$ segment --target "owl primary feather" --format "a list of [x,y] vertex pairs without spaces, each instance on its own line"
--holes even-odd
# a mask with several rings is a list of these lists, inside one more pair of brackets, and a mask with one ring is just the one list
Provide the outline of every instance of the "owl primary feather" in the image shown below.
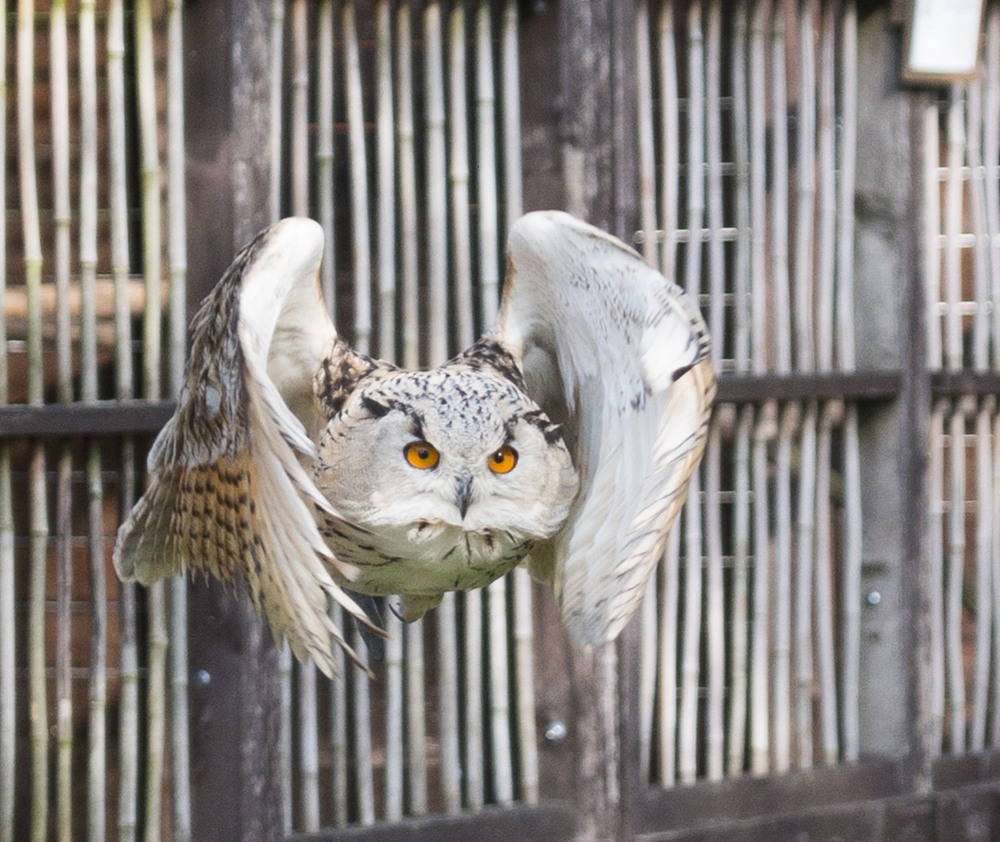
[[120,577],[146,583],[190,568],[230,581],[240,576],[277,639],[287,638],[297,658],[312,658],[327,675],[336,674],[335,646],[357,659],[328,613],[331,599],[368,626],[372,623],[347,591],[390,598],[405,620],[420,617],[449,591],[483,587],[521,563],[553,588],[571,638],[580,645],[612,640],[634,614],[703,451],[715,386],[706,327],[695,303],[621,241],[563,212],[534,212],[519,219],[508,235],[506,280],[496,329],[439,368],[411,372],[357,352],[338,336],[322,299],[319,277],[324,232],[311,220],[291,217],[268,228],[241,251],[193,320],[190,358],[176,411],[150,449],[148,488],[120,529],[113,558]]

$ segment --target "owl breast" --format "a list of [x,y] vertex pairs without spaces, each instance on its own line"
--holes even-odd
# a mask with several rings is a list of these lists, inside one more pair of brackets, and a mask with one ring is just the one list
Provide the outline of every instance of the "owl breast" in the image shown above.
[[321,525],[321,531],[339,560],[355,568],[354,578],[343,583],[353,590],[373,595],[410,594],[433,597],[450,590],[462,590],[483,587],[509,572],[531,551],[534,542],[531,537],[509,530],[486,529],[466,530],[444,522],[419,521],[405,526],[379,526],[375,529],[368,529],[341,519],[327,517]]

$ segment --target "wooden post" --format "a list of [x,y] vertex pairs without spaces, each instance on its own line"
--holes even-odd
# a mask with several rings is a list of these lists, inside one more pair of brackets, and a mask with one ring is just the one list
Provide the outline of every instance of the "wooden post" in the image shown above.
[[886,8],[871,11],[859,24],[858,127],[859,146],[856,201],[857,215],[855,266],[856,312],[867,314],[856,322],[858,370],[895,369],[902,371],[898,403],[872,407],[862,415],[860,435],[864,521],[862,582],[861,685],[859,734],[861,755],[900,758],[906,771],[905,789],[926,793],[931,783],[929,671],[930,657],[927,531],[927,461],[930,382],[927,364],[921,249],[921,114],[926,95],[902,90],[898,83],[899,59]]
[[[635,129],[635,13],[633,4],[602,0],[593,3],[555,2],[524,24],[522,32],[522,78],[528,86],[523,95],[525,209],[562,208],[628,241],[638,227],[637,136]],[[546,745],[541,759],[544,780],[554,783],[544,772],[554,756],[572,750],[575,774],[569,786],[577,806],[577,840],[606,840],[630,838],[631,811],[638,779],[638,699],[636,688],[639,638],[630,626],[618,643],[581,651],[572,647],[561,631],[539,635],[539,668],[547,677],[539,697],[543,733],[564,714],[567,728],[565,746]],[[547,90],[535,81],[540,78],[558,78],[558,87]],[[542,606],[543,629],[558,621]],[[568,686],[557,679],[565,667]],[[553,39],[559,46],[557,53],[551,50]]]
[[[271,221],[269,65],[269,3],[265,0],[233,0],[229,2],[185,4],[185,91],[187,124],[189,299],[192,310],[220,277],[237,250]],[[280,768],[280,736],[278,654],[268,631],[256,616],[245,592],[198,580],[190,587],[190,642],[192,749],[192,837],[201,840],[271,840],[283,837]]]

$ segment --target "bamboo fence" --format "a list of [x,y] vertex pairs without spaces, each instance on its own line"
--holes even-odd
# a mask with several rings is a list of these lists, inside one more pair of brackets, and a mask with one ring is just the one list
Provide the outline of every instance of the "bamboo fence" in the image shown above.
[[[996,710],[998,641],[996,617],[1000,617],[1000,521],[998,517],[1000,434],[996,397],[967,395],[936,403],[932,411],[929,438],[931,580],[934,743],[937,752],[961,754],[995,747],[1000,739],[1000,722]],[[1000,7],[987,4],[980,72],[968,84],[956,84],[927,109],[924,122],[925,194],[927,341],[929,367],[945,371],[996,371],[1000,365],[997,311],[1000,297],[1000,179],[997,156],[1000,121]]]
[[[664,271],[673,273],[701,301],[710,325],[716,370],[760,375],[852,371],[852,216],[856,15],[852,4],[783,1],[736,4],[726,15],[720,2],[640,5],[639,92],[650,100],[639,104],[642,242]],[[762,775],[857,758],[858,657],[860,641],[856,617],[840,594],[860,594],[858,442],[856,408],[835,400],[717,408],[699,478],[692,484],[679,538],[668,547],[659,585],[645,609],[652,615],[644,642],[655,666],[644,656],[640,716],[645,766],[662,785],[746,774]],[[657,187],[645,186],[651,172]]]
[[[522,211],[520,19],[516,1],[276,0],[271,5],[272,215],[312,214],[328,232],[322,284],[337,323],[356,346],[409,366],[441,362],[494,322],[501,282],[503,234]],[[854,199],[858,59],[855,3],[823,0],[639,0],[636,18],[639,249],[699,300],[711,327],[716,370],[733,376],[854,372]],[[848,400],[828,399],[720,406],[712,423],[705,460],[643,606],[638,701],[643,775],[662,786],[856,761],[860,757],[861,495],[858,406]],[[179,387],[185,345],[186,285],[181,3],[50,2],[2,11],[0,88],[18,107],[0,118],[2,184],[16,178],[18,204],[0,226],[0,406],[166,399]],[[145,591],[116,582],[108,560],[117,522],[142,490],[142,443],[126,436],[0,441],[0,839],[191,839],[186,589],[182,580]],[[283,696],[285,827],[300,830],[537,802],[543,793],[536,729],[532,584],[523,570],[483,591],[449,597],[424,621],[405,626],[384,609],[389,638],[382,664],[356,640],[380,676],[374,683],[357,670],[332,683],[284,655]],[[1000,743],[1000,420],[994,396],[935,403],[928,438],[934,744],[939,752],[975,752]],[[951,372],[1000,371],[1000,5],[990,0],[978,77],[949,91],[924,114],[927,337],[929,366]],[[14,64],[16,89],[8,95],[6,69]]]

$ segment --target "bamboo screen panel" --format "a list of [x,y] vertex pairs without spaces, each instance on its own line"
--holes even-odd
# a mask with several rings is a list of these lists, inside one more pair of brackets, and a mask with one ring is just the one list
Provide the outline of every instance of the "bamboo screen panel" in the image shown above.
[[[639,64],[642,213],[641,249],[701,300],[713,338],[717,371],[748,375],[851,371],[854,367],[852,294],[856,15],[853,4],[813,0],[726,4],[705,2],[641,3],[639,27]],[[838,400],[717,407],[703,464],[644,608],[640,689],[643,755],[652,781],[665,785],[751,773],[757,775],[858,759],[858,679],[861,546],[857,408]]]
[[[182,131],[179,119],[180,6],[137,2],[125,14],[124,3],[22,3],[15,10],[2,3],[5,102],[2,142],[4,213],[0,251],[0,306],[5,316],[0,337],[0,403],[45,407],[157,398],[175,390],[183,354],[185,308]],[[186,838],[185,791],[168,800],[178,810],[171,821],[164,799],[168,732],[187,735],[184,686],[177,686],[167,725],[167,625],[183,629],[183,588],[168,620],[164,587],[151,590],[145,600],[117,582],[109,556],[122,509],[139,492],[143,474],[136,468],[140,443],[127,438],[74,436],[71,429],[59,439],[0,439],[0,839],[134,839],[144,825],[151,830],[172,824],[178,838]],[[175,779],[186,780],[186,747],[178,744],[171,753]]]
[[[962,753],[1000,745],[1000,416],[995,395],[969,396],[935,402],[930,419],[930,555],[933,709],[934,741],[939,752]],[[1000,49],[1000,5],[994,0],[986,4],[986,26],[978,73],[970,83],[951,87],[925,112],[925,215],[928,261],[925,268],[928,326],[928,366],[945,371],[1000,371]]]
[[[284,59],[275,65],[275,148],[282,149],[274,172],[286,174],[275,193],[282,198],[278,212],[311,215],[322,223],[329,239],[323,282],[339,329],[357,348],[411,367],[441,363],[493,324],[498,302],[503,236],[510,221],[521,213],[517,3],[301,2],[273,3],[273,43],[284,46]],[[426,814],[474,811],[486,804],[532,803],[538,798],[530,583],[523,571],[484,590],[450,595],[424,619],[404,627],[388,609],[382,611],[390,642],[376,682],[349,668],[344,679],[331,682],[285,655],[286,826],[303,830]]]

